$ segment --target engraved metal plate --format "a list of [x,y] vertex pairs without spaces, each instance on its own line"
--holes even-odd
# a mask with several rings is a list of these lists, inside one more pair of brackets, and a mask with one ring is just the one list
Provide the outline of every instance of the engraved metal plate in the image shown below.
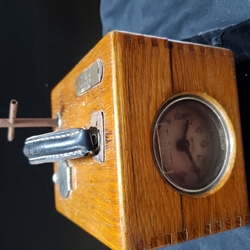
[[102,78],[103,70],[103,66],[102,62],[98,59],[97,61],[92,64],[86,69],[82,72],[80,76],[78,76],[76,80],[75,87],[76,96],[80,96],[81,95],[88,90],[94,86],[101,82]]

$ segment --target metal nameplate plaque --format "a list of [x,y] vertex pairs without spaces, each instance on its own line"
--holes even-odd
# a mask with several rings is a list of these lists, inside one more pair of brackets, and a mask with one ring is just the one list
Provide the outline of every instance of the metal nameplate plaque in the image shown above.
[[96,85],[101,82],[102,78],[103,70],[103,65],[102,63],[99,59],[92,64],[86,69],[81,73],[81,75],[76,78],[75,88],[76,96],[79,96]]

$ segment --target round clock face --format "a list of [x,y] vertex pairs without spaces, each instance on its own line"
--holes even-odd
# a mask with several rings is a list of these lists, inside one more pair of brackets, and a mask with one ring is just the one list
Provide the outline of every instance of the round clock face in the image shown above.
[[174,99],[166,103],[159,112],[156,118],[153,129],[153,148],[155,160],[160,171],[165,180],[178,190],[185,193],[192,194],[199,194],[205,192],[213,187],[221,178],[226,169],[229,155],[229,141],[227,127],[222,117],[215,107],[209,101],[197,96],[182,96]]

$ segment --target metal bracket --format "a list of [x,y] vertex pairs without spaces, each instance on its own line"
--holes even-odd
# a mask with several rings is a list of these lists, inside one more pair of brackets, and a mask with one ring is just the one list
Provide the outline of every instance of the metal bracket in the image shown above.
[[[96,134],[97,137],[98,147],[96,150],[95,155],[92,157],[98,162],[104,162],[105,158],[105,152],[104,121],[104,115],[102,111],[99,111],[92,114],[91,123],[89,124],[92,126],[88,129],[93,130],[93,136]],[[72,189],[72,172],[71,168],[65,160],[61,160],[57,162],[58,166],[58,171],[53,175],[52,179],[54,183],[58,185],[60,193],[63,198],[68,198]]]
[[53,182],[58,185],[60,193],[63,198],[67,198],[69,196],[70,192],[72,189],[72,182],[71,178],[72,174],[71,168],[68,164],[67,161],[62,160],[57,162],[58,166],[58,171],[55,173],[54,174],[52,178]]
[[90,122],[91,127],[93,127],[97,128],[98,132],[98,148],[95,156],[93,156],[94,159],[99,162],[104,162],[105,158],[105,149],[104,124],[104,115],[102,111],[99,111],[92,114],[91,123]]

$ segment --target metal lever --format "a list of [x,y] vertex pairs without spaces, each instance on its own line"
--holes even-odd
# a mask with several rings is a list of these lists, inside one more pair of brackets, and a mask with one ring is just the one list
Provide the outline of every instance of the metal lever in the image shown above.
[[30,164],[34,165],[39,164],[50,162],[57,162],[61,160],[64,160],[80,158],[90,153],[95,155],[99,152],[98,141],[98,129],[90,127],[92,128],[86,129],[76,128],[58,131],[53,132],[30,137],[26,139],[23,151],[25,155],[29,160]]
[[8,141],[13,141],[15,132],[15,128],[26,127],[57,127],[58,125],[58,120],[56,117],[55,119],[51,118],[16,118],[18,103],[16,100],[11,100],[10,105],[9,114],[9,118],[5,119],[0,119],[0,128],[8,128]]

